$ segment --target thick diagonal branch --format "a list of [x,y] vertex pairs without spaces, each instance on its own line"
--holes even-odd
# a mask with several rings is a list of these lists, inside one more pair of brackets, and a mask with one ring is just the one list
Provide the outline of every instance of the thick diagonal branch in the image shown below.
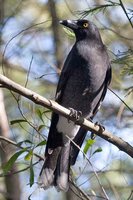
[[[12,81],[6,77],[2,75],[0,75],[0,86],[6,88],[19,94],[29,99],[35,103],[50,109],[55,112],[69,119],[73,121],[75,120],[71,117],[70,116],[70,110],[60,105],[54,101],[50,100],[49,100],[34,92]],[[106,130],[103,131],[99,125],[95,125],[95,124],[85,119],[82,119],[84,120],[78,123],[78,124],[83,127],[90,131],[94,132],[97,135],[109,142],[113,144],[117,147],[122,151],[126,153],[130,156],[133,157],[133,148],[130,144],[118,137],[114,135],[110,132]]]

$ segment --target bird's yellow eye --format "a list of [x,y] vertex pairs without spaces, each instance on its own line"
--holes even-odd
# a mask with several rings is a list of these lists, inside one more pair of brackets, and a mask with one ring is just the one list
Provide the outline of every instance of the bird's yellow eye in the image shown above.
[[83,25],[84,28],[87,28],[88,27],[88,23],[86,21]]

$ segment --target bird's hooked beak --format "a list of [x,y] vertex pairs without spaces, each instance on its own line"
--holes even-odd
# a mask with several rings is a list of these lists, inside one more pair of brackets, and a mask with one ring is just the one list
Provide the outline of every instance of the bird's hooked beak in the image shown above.
[[78,29],[77,20],[63,20],[59,21],[59,23],[73,30]]

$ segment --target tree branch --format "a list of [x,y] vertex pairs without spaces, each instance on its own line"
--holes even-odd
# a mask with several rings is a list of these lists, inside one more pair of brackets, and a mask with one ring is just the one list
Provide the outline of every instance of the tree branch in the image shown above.
[[[65,117],[70,119],[70,120],[74,121],[73,117],[70,117],[70,110],[60,105],[54,101],[53,100],[49,100],[34,92],[12,81],[6,77],[2,75],[0,75],[0,87],[3,87],[15,92],[31,100],[32,101],[36,104],[43,106]],[[77,124],[92,132],[109,142],[113,144],[121,150],[133,158],[133,148],[131,145],[120,138],[114,135],[110,132],[106,130],[103,131],[100,125],[95,125],[95,124],[85,119],[81,120]]]
[[79,187],[71,180],[71,177],[70,180],[70,190],[72,190],[72,192],[76,195],[78,199],[85,200],[90,200],[92,199],[88,196],[90,195],[88,195]]

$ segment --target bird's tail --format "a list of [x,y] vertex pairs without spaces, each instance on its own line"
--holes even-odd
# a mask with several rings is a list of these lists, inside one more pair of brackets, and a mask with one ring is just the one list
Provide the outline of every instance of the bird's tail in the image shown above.
[[[86,136],[87,132],[87,130],[81,127],[78,132],[74,139],[73,138],[74,144],[73,142],[72,144],[71,142],[71,152],[70,155],[71,153],[70,165],[74,165],[76,161],[78,155],[81,147]],[[77,147],[74,143],[75,143],[77,144],[79,148],[77,148]]]
[[69,177],[70,161],[70,155],[69,157],[70,151],[70,142],[68,142],[62,147],[57,147],[54,149],[49,151],[47,155],[46,156],[45,162],[42,169],[40,173],[39,181],[39,185],[43,188],[46,189],[53,185],[56,186],[58,191],[63,190],[63,191],[67,191],[69,187],[68,181]]

